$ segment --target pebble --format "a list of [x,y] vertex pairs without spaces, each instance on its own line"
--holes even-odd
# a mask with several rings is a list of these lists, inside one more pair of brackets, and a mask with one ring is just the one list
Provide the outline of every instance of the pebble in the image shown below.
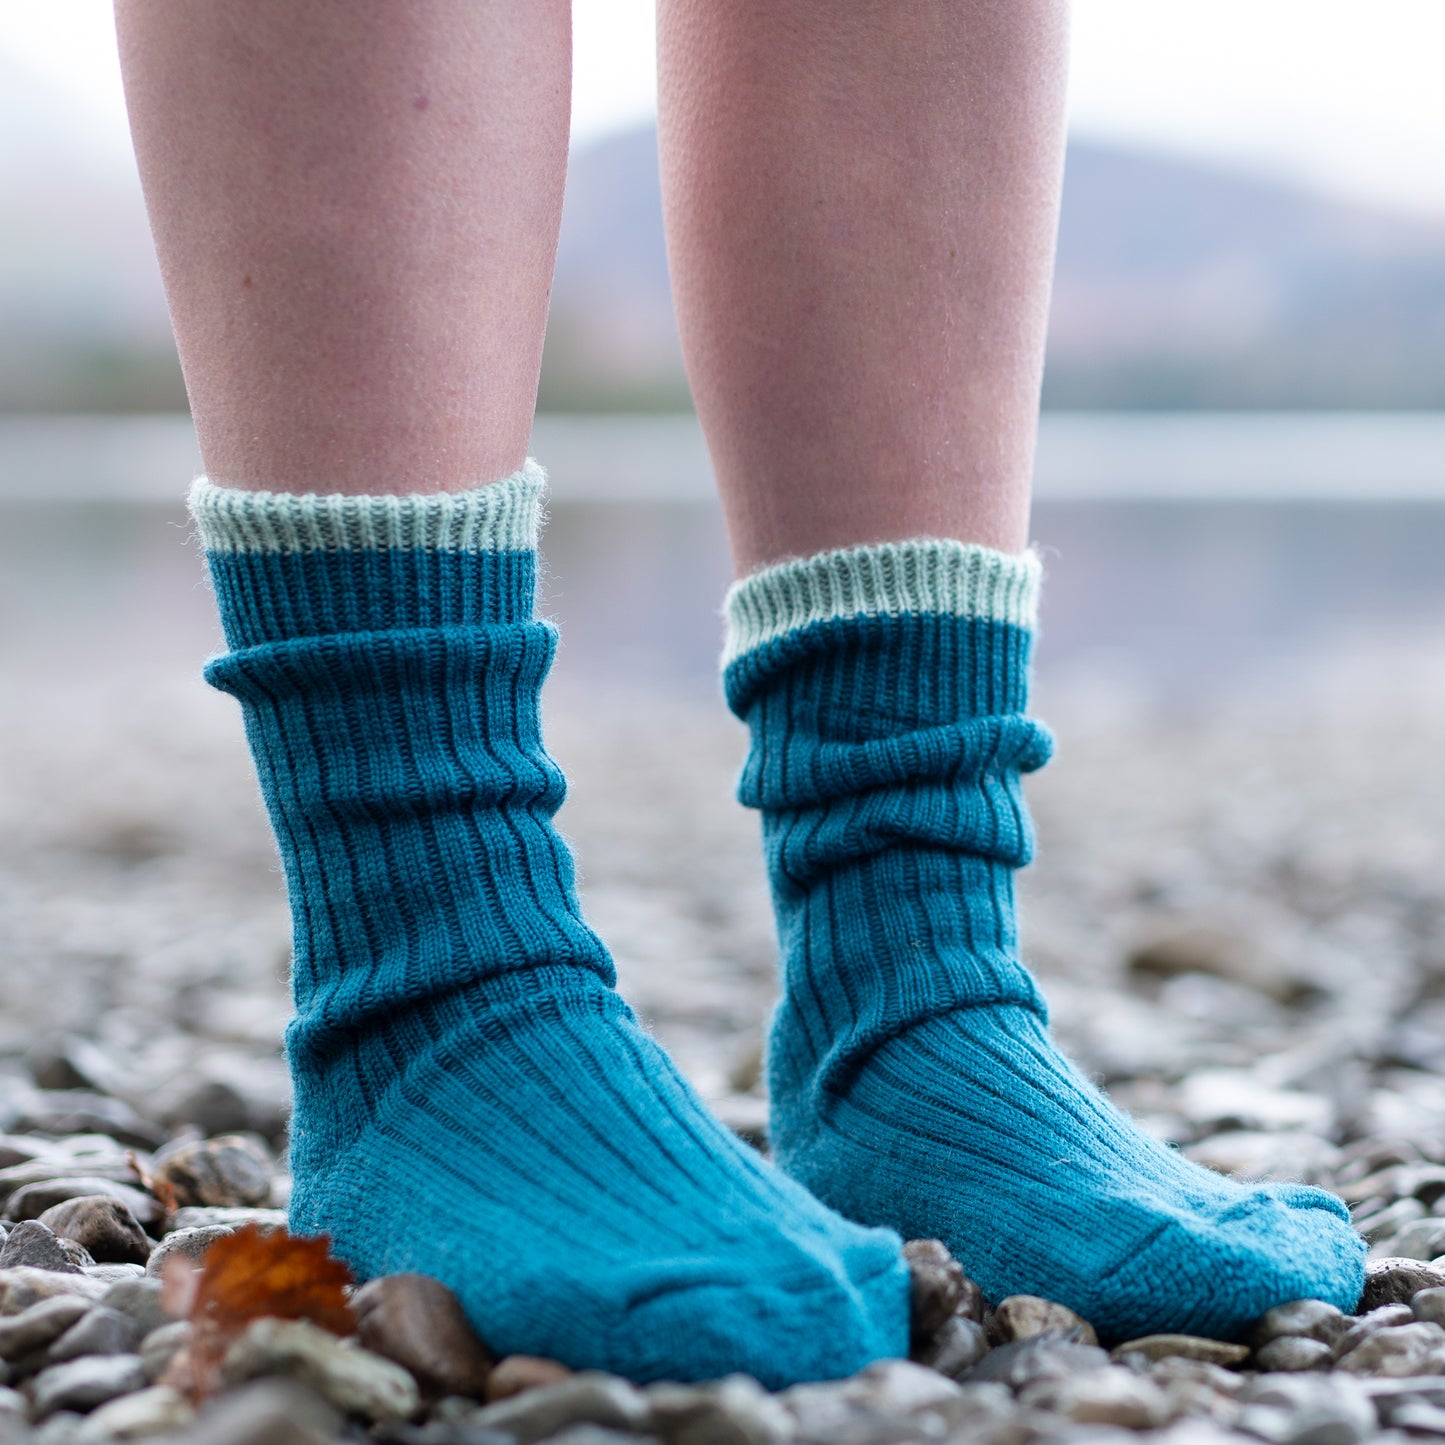
[[932,1343],[916,1355],[918,1362],[952,1379],[959,1379],[988,1353],[990,1346],[986,1330],[978,1321],[956,1316],[946,1322],[934,1336]]
[[41,1270],[26,1266],[16,1266],[0,1271],[0,1316],[18,1314],[36,1302],[61,1295],[75,1295],[87,1300],[95,1300],[105,1293],[107,1286],[103,1281],[93,1279],[82,1273]]
[[118,1099],[86,1090],[38,1090],[11,1127],[15,1131],[56,1135],[99,1134],[128,1147],[150,1150],[164,1142],[167,1131],[141,1117],[133,1108]]
[[377,1421],[404,1420],[416,1412],[420,1402],[416,1383],[404,1368],[372,1352],[344,1343],[338,1337],[306,1321],[260,1318],[250,1323],[227,1352],[222,1365],[222,1376],[230,1385],[261,1376],[280,1375],[296,1380],[312,1389],[342,1412]]
[[996,1306],[991,1322],[992,1334],[1001,1342],[1021,1340],[1048,1332],[1058,1332],[1080,1344],[1097,1346],[1098,1338],[1093,1326],[1068,1307],[1036,1296],[1024,1294],[1006,1297]]
[[229,1208],[262,1206],[268,1202],[271,1190],[272,1165],[269,1157],[253,1142],[242,1135],[229,1135],[196,1141],[182,1141],[167,1146],[156,1154],[150,1172],[154,1187],[160,1192],[169,1189],[177,1207],[200,1206]]
[[144,1336],[139,1350],[147,1379],[153,1382],[160,1380],[176,1354],[188,1345],[194,1332],[189,1321],[175,1320],[151,1329]]
[[100,1195],[120,1200],[143,1227],[152,1227],[162,1223],[164,1211],[155,1198],[130,1185],[96,1176],[69,1176],[49,1179],[22,1186],[11,1195],[7,1207],[9,1217],[18,1220],[36,1219],[56,1205],[82,1197]]
[[77,1445],[101,1445],[114,1440],[126,1441],[141,1440],[182,1429],[194,1423],[196,1416],[195,1408],[179,1393],[165,1386],[151,1386],[131,1394],[118,1397],[96,1409],[76,1433]]
[[1366,1280],[1358,1307],[1359,1313],[1367,1313],[1385,1304],[1398,1303],[1408,1304],[1414,1295],[1425,1289],[1445,1287],[1445,1271],[1414,1259],[1394,1257],[1369,1262],[1366,1268]]
[[49,1227],[57,1235],[74,1240],[85,1248],[96,1262],[145,1265],[153,1245],[133,1212],[122,1200],[106,1194],[84,1195],[61,1202],[45,1210],[38,1218],[38,1222]]
[[956,1397],[960,1389],[959,1385],[914,1362],[900,1359],[887,1359],[874,1362],[842,1384],[838,1392],[842,1398],[877,1412],[909,1414],[934,1408]]
[[1298,1336],[1281,1336],[1266,1343],[1256,1350],[1252,1362],[1253,1367],[1263,1372],[1287,1372],[1310,1371],[1328,1368],[1333,1358],[1333,1347],[1325,1341]]
[[1017,1389],[1040,1379],[1050,1379],[1109,1366],[1109,1355],[1101,1348],[1073,1343],[1052,1335],[1042,1335],[1003,1345],[990,1351],[964,1378],[961,1383],[996,1381]]
[[575,1423],[586,1422],[621,1430],[642,1431],[651,1417],[646,1394],[621,1378],[586,1370],[553,1385],[542,1386],[483,1407],[470,1416],[469,1424],[513,1436],[520,1445],[532,1445]]
[[1337,1307],[1323,1300],[1302,1299],[1274,1307],[1262,1315],[1251,1333],[1252,1342],[1258,1347],[1281,1337],[1300,1337],[1332,1344],[1348,1330],[1351,1321]]
[[[48,1225],[33,1219],[24,1219],[10,1230],[0,1251],[0,1271],[19,1265],[65,1273],[82,1273],[82,1264]],[[94,1262],[87,1257],[86,1262]]]
[[1132,1430],[1153,1429],[1166,1423],[1171,1414],[1168,1396],[1153,1380],[1132,1370],[1112,1367],[1059,1379],[1036,1382],[1020,1392],[1020,1404],[1056,1413],[1081,1424],[1115,1425]]
[[167,1222],[170,1231],[221,1225],[234,1229],[253,1224],[264,1234],[287,1226],[287,1217],[284,1208],[254,1208],[191,1206],[176,1210]]
[[140,1390],[148,1384],[140,1357],[134,1353],[84,1357],[47,1367],[36,1376],[32,1384],[35,1412],[39,1419],[60,1410],[87,1411],[114,1398]]
[[169,1260],[173,1258],[182,1258],[197,1264],[211,1244],[236,1232],[230,1225],[209,1225],[173,1231],[165,1234],[151,1254],[146,1265],[146,1275],[151,1278],[160,1279]]
[[911,1334],[915,1350],[925,1348],[947,1320],[956,1315],[977,1320],[983,1317],[982,1291],[965,1273],[962,1267],[941,1242],[935,1239],[919,1239],[906,1242],[902,1252],[910,1270],[911,1288]]
[[1411,1322],[1415,1318],[1409,1305],[1393,1304],[1382,1306],[1353,1320],[1348,1329],[1334,1342],[1333,1353],[1337,1358],[1353,1350],[1366,1339],[1383,1329],[1391,1328]]
[[748,1375],[733,1375],[715,1383],[694,1386],[666,1385],[650,1387],[647,1392],[649,1411],[648,1430],[663,1437],[670,1445],[776,1445],[793,1435],[793,1418],[783,1404]]
[[441,1282],[419,1273],[399,1273],[375,1279],[362,1286],[352,1299],[358,1318],[358,1335],[362,1346],[399,1364],[412,1374],[424,1395],[436,1397],[445,1395],[483,1397],[495,1359],[473,1330],[453,1292]]
[[126,1315],[135,1320],[143,1335],[172,1322],[172,1317],[166,1310],[162,1302],[162,1288],[159,1281],[137,1277],[113,1283],[100,1300],[103,1306]]
[[1404,1226],[1396,1235],[1390,1246],[1395,1256],[1428,1262],[1445,1252],[1445,1218],[1425,1217]]
[[1430,1374],[1445,1371],[1445,1329],[1434,1323],[1413,1322],[1377,1331],[1337,1360],[1336,1369],[1350,1373],[1392,1377]]
[[570,1378],[574,1372],[557,1361],[541,1357],[516,1354],[501,1358],[490,1372],[485,1383],[484,1395],[487,1402],[494,1402]]
[[1311,1377],[1262,1375],[1250,1384],[1245,1397],[1254,1405],[1286,1411],[1289,1423],[1286,1439],[1293,1445],[1351,1445],[1373,1433],[1376,1426],[1376,1411],[1369,1395],[1353,1377],[1328,1375]]
[[248,1383],[207,1403],[193,1428],[171,1445],[329,1445],[338,1439],[344,1423],[340,1413],[312,1390],[290,1379],[265,1379]]
[[140,1325],[130,1316],[98,1304],[80,1318],[50,1345],[46,1357],[51,1364],[90,1355],[130,1354],[136,1351],[141,1341]]
[[1116,1361],[1122,1361],[1133,1355],[1152,1361],[1174,1356],[1200,1361],[1224,1367],[1243,1364],[1250,1354],[1249,1346],[1196,1336],[1164,1333],[1147,1336],[1125,1342],[1114,1349],[1111,1357]]
[[74,1295],[64,1295],[40,1301],[10,1318],[0,1319],[0,1359],[12,1360],[46,1347],[68,1329],[92,1307],[90,1302]]

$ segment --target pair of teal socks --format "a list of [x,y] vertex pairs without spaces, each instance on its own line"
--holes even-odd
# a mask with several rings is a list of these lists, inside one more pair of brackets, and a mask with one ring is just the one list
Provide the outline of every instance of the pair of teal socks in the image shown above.
[[296,1016],[286,1039],[294,1083],[292,1228],[327,1233],[360,1276],[416,1269],[450,1284],[489,1345],[645,1379],[711,1379],[740,1369],[772,1386],[841,1376],[908,1349],[908,1286],[899,1235],[941,1237],[990,1295],[1035,1292],[1071,1304],[1116,1338],[1166,1328],[1232,1335],[1272,1304],[1307,1295],[1354,1305],[1364,1254],[1337,1200],[1304,1188],[1244,1188],[1199,1169],[1139,1133],[1052,1049],[1038,992],[1017,958],[1011,876],[1032,848],[1018,777],[1047,758],[1048,736],[1025,712],[1037,579],[1035,563],[943,540],[854,549],[767,569],[729,595],[725,691],[753,738],[741,797],[760,810],[781,941],[784,990],[769,1049],[775,1167],[716,1123],[614,991],[611,959],[578,910],[570,857],[552,824],[564,781],[542,746],[537,705],[556,637],[533,613],[541,472],[531,465],[477,491],[439,497],[302,497],[197,485],[191,496],[230,648],[206,676],[239,699],[293,906]]

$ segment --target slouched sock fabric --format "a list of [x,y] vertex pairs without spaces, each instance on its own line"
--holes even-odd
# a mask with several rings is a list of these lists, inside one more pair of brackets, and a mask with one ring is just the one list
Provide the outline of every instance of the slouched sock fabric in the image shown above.
[[293,914],[295,1016],[286,1040],[294,1084],[292,1228],[327,1235],[361,1277],[413,1269],[448,1283],[493,1350],[545,1355],[642,1379],[708,1379],[741,1369],[771,1384],[844,1375],[907,1346],[908,1279],[896,1234],[842,1221],[717,1124],[614,991],[611,958],[578,912],[571,857],[551,823],[565,786],[539,735],[539,695],[556,634],[532,614],[542,472],[532,463],[506,480],[461,494],[423,497],[320,497],[237,491],[199,481],[190,495],[231,651],[208,664],[206,678],[240,700],[264,798],[278,840]]
[[1032,858],[1033,836],[1019,780],[1050,757],[1050,734],[1025,711],[1039,586],[1038,561],[947,540],[926,539],[830,552],[768,568],[738,583],[728,596],[724,688],[752,737],[738,795],[759,811],[780,941],[783,991],[770,1038],[771,1138],[780,1165],[849,1218],[943,1240],[992,1299],[1027,1292],[1070,1304],[1112,1340],[1171,1330],[1232,1337],[1273,1304],[1313,1296],[1352,1308],[1362,1288],[1364,1247],[1335,1197],[1303,1186],[1244,1187],[1193,1164],[1133,1126],[1052,1045],[1042,998],[1018,956],[1013,873]]

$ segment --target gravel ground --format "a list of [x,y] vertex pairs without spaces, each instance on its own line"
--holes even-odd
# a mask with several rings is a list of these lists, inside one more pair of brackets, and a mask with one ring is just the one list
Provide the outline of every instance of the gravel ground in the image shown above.
[[[934,1441],[1258,1440],[1318,1445],[1445,1435],[1445,829],[1445,776],[1438,764],[1445,686],[1375,651],[1261,700],[1235,699],[1206,716],[1171,718],[1081,679],[1058,684],[1040,707],[1062,738],[1057,760],[1030,784],[1042,853],[1023,881],[1025,947],[1045,977],[1060,1037],[1146,1126],[1209,1165],[1251,1177],[1312,1180],[1343,1191],[1371,1242],[1375,1273],[1358,1322],[1314,1304],[1272,1315],[1242,1344],[1162,1338],[1107,1355],[1090,1343],[1087,1323],[1032,1300],[982,1304],[927,1250],[918,1255],[919,1363],[878,1366],[853,1381],[766,1396],[741,1379],[710,1389],[652,1388],[469,1357],[465,1332],[429,1337],[444,1308],[377,1308],[409,1323],[344,1346],[266,1321],[227,1365],[229,1388],[197,1423],[179,1396],[154,1384],[185,1328],[164,1322],[143,1279],[161,1252],[190,1248],[252,1216],[268,1227],[287,1185],[271,1161],[283,1146],[287,1087],[276,1044],[285,1018],[286,914],[233,703],[168,672],[123,681],[105,665],[13,677],[0,695],[0,988],[0,1175],[11,1225],[32,1218],[0,1252],[0,1442],[176,1438],[221,1442],[359,1439],[487,1445],[548,1439],[572,1445]],[[574,783],[561,823],[579,850],[587,909],[616,952],[624,990],[729,1123],[760,1141],[759,1037],[773,991],[773,944],[753,819],[729,800],[742,734],[718,709],[652,696],[563,692],[551,701],[551,743]],[[83,1259],[65,1239],[109,1240],[117,1228],[110,1205],[65,1206],[74,1178],[103,1182],[148,1233],[143,1245],[99,1244]],[[252,1215],[163,1214],[124,1154],[153,1168],[158,1160],[191,1181],[188,1208],[239,1207]],[[435,1369],[415,1357],[418,1327]]]

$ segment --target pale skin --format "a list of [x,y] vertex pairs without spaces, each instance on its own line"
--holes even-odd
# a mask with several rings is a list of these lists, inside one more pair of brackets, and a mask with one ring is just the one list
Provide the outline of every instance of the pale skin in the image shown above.
[[[828,548],[932,534],[1018,551],[1027,543],[1030,480],[1062,156],[1066,0],[660,0],[660,126],[669,251],[689,377],[712,456],[739,571]],[[116,0],[117,32],[137,154],[205,468],[222,485],[303,492],[428,493],[476,486],[515,471],[526,455],[566,170],[571,23],[567,0]]]

